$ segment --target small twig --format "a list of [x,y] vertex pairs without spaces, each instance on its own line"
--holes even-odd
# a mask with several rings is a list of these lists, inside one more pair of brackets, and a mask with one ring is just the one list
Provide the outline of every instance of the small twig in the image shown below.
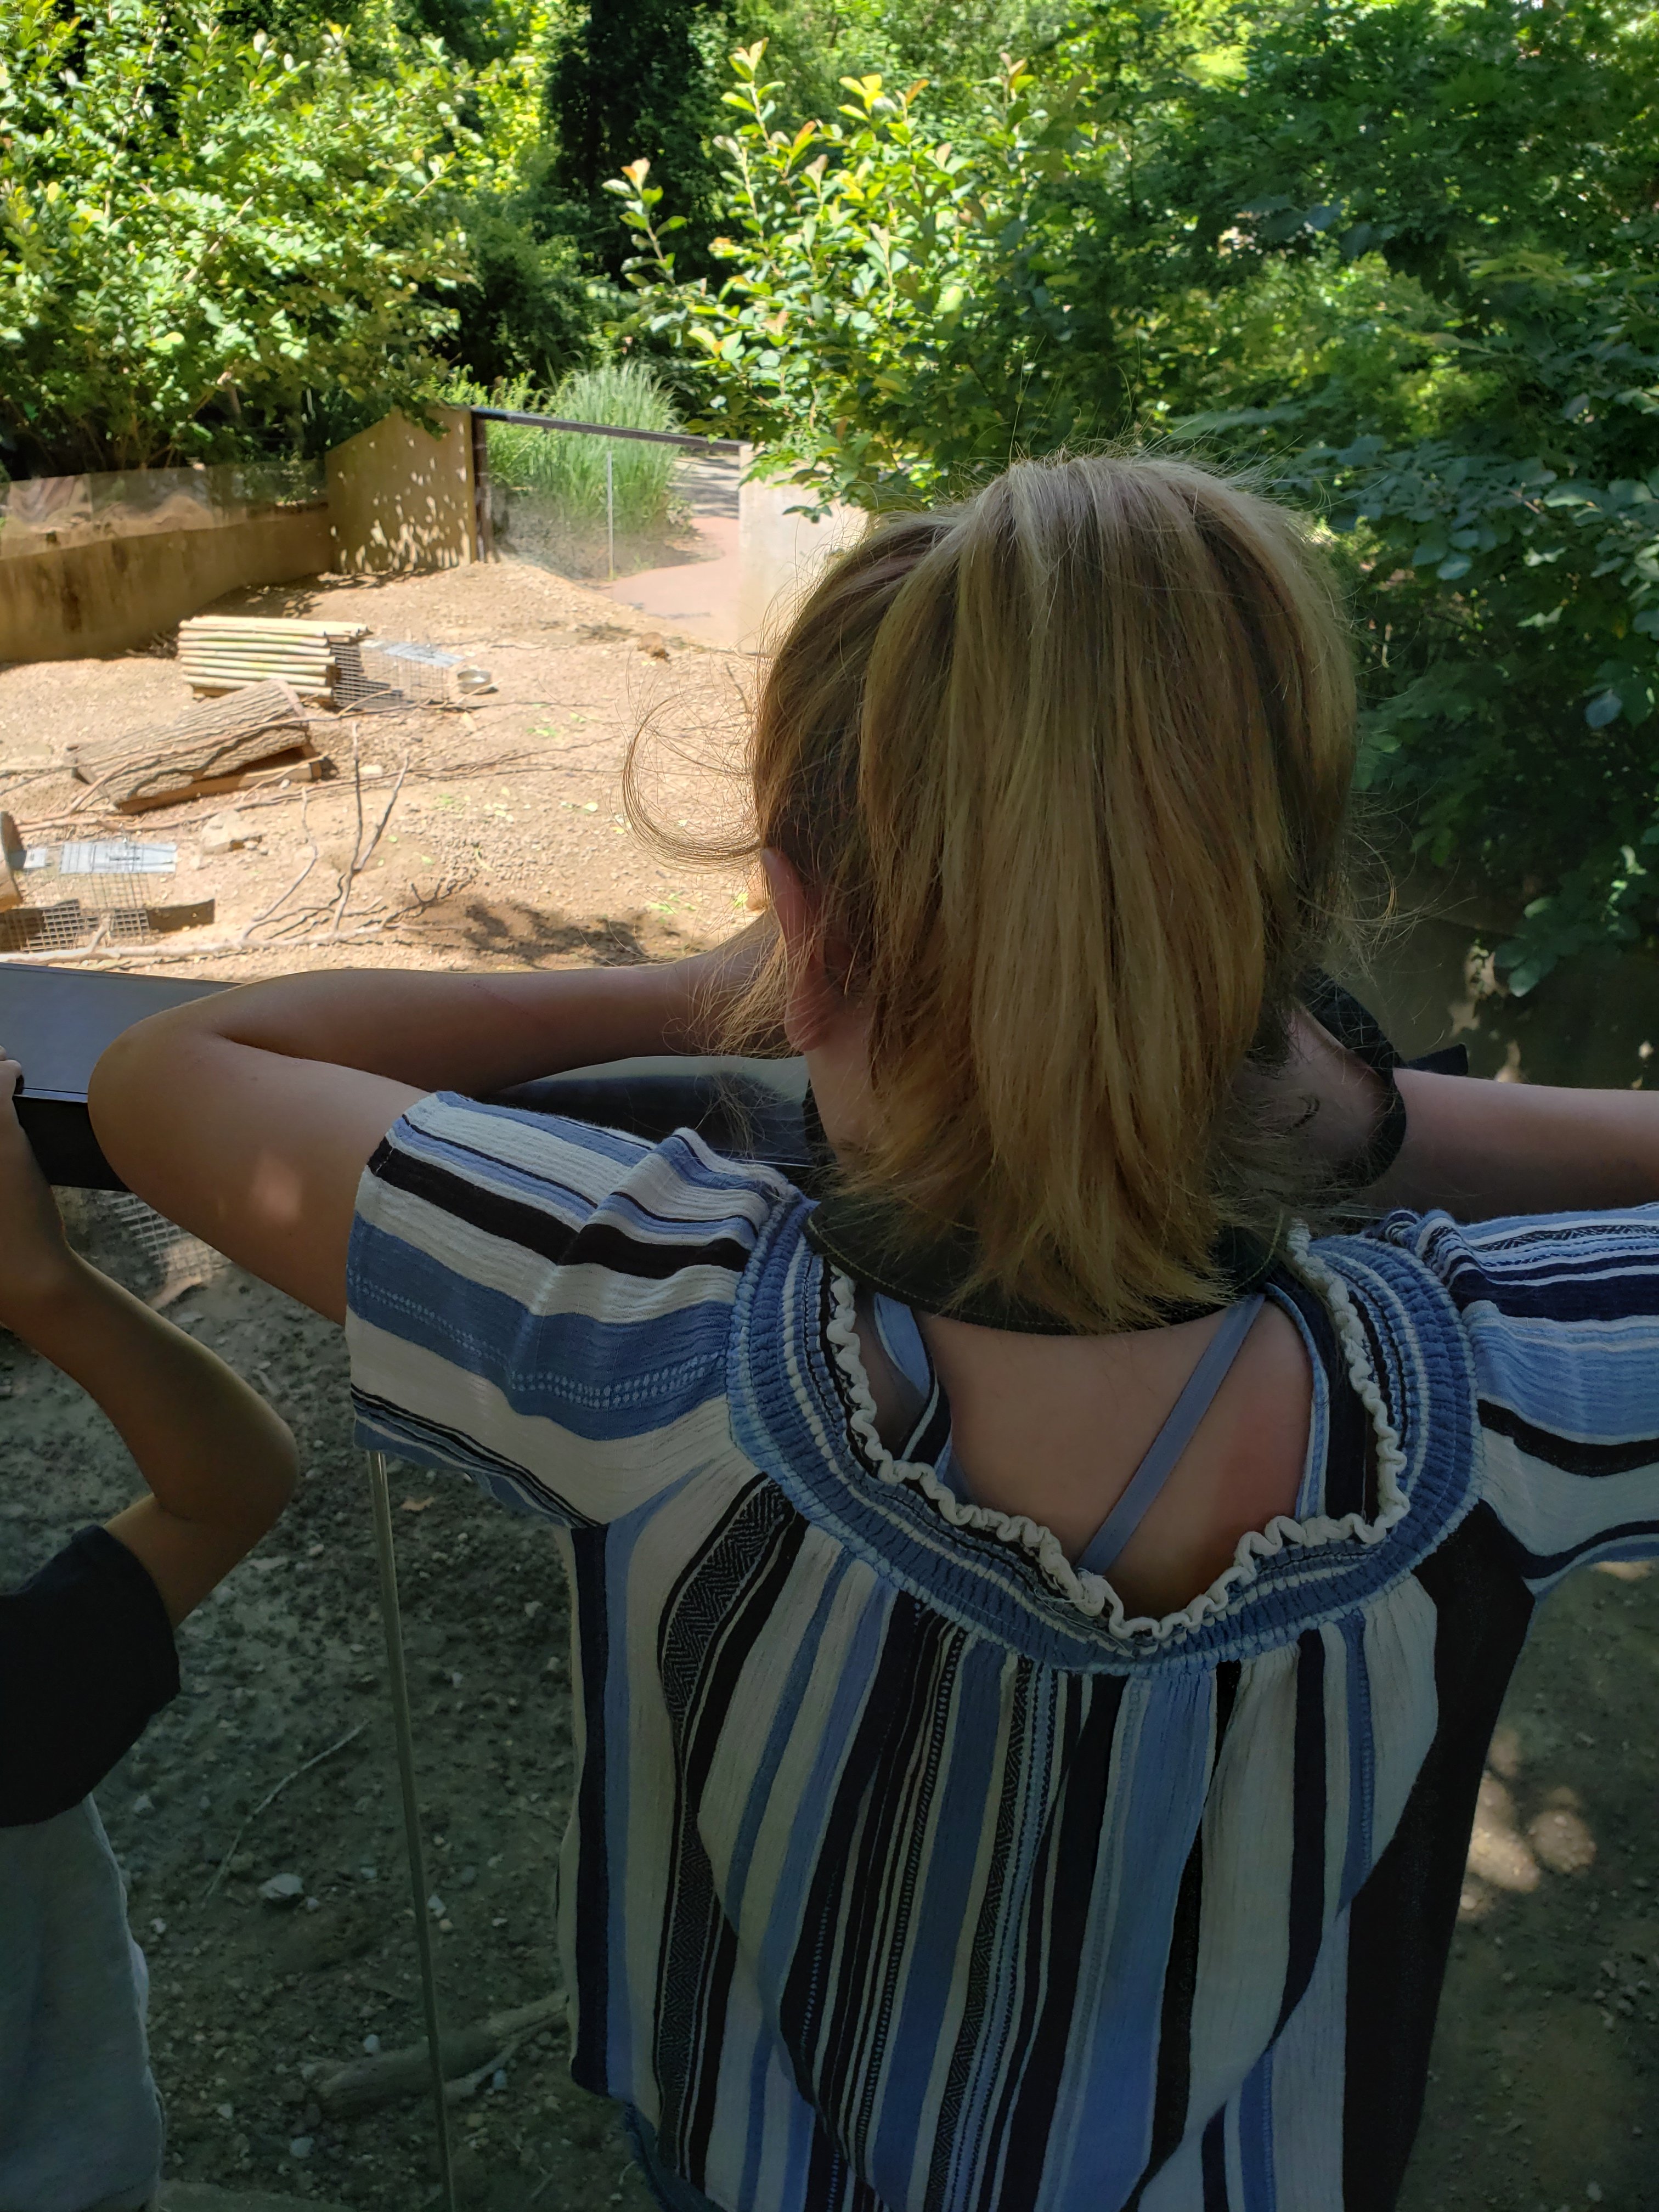
[[355,719],[351,725],[353,787],[356,812],[356,825],[351,860],[341,877],[337,901],[334,912],[331,934],[337,936],[351,894],[360,864],[359,859],[363,835],[362,802],[362,782],[359,738],[361,724]]
[[367,846],[356,863],[356,872],[362,872],[372,859],[388,823],[410,768],[410,757],[406,753],[385,808]]
[[267,1808],[290,1783],[329,1759],[363,1732],[368,1724],[366,1720],[356,1724],[331,1744],[283,1778],[242,1821],[204,1893],[204,1903],[212,1898],[249,1826]]
[[252,931],[271,917],[301,885],[319,858],[319,848],[309,829],[308,816],[309,787],[301,792],[301,832],[307,838],[310,847],[309,857],[297,876],[270,906],[245,926],[237,941],[239,945],[245,945],[251,937]]
[[354,772],[357,787],[357,830],[352,860],[343,880],[330,937],[337,939],[346,908],[356,881],[372,858],[397,803],[410,768],[410,757],[407,752],[379,821],[365,846],[363,840],[361,777],[357,763],[356,727],[354,724]]

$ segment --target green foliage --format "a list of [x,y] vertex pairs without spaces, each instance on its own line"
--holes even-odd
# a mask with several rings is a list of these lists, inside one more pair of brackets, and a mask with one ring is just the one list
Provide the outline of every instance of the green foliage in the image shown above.
[[[606,513],[606,453],[610,456],[617,529],[641,532],[661,527],[668,517],[678,449],[640,441],[549,432],[526,426],[492,423],[488,428],[490,477],[508,490],[544,500],[568,526],[602,523]],[[654,430],[674,430],[679,426],[671,403],[647,368],[635,362],[570,374],[550,394],[522,377],[489,392],[459,379],[445,395],[459,404],[484,404],[584,422]]]
[[[965,148],[939,138],[923,126],[917,90],[887,92],[878,74],[849,81],[837,120],[778,129],[776,86],[761,79],[761,45],[733,56],[738,129],[720,139],[729,212],[740,234],[714,238],[714,257],[734,266],[725,283],[678,280],[672,237],[684,218],[658,213],[665,193],[640,160],[610,185],[641,250],[626,265],[641,293],[633,328],[696,356],[707,368],[708,426],[768,445],[771,463],[828,497],[879,501],[925,495],[962,467],[996,463],[1010,451],[1031,385],[1047,379],[1042,342],[1064,346],[1070,333],[1031,264],[1027,209],[1033,191],[1060,171],[1077,134],[1066,99],[1044,100],[1030,70],[1011,63],[988,90],[977,138]],[[1025,328],[1030,343],[1009,346],[1009,328]]]
[[486,386],[517,377],[549,386],[589,357],[601,312],[594,284],[584,276],[575,240],[559,228],[556,207],[550,222],[545,193],[533,183],[514,191],[480,195],[459,210],[471,269],[470,281],[455,292],[456,333],[447,347],[459,370]]
[[723,155],[723,283],[677,268],[672,196],[637,161],[611,184],[635,242],[632,333],[699,364],[702,422],[767,441],[772,465],[827,496],[876,505],[972,480],[1012,453],[1119,436],[1177,441],[1222,464],[1243,463],[1324,519],[1351,576],[1368,706],[1362,777],[1418,854],[1462,875],[1514,921],[1498,957],[1518,990],[1586,945],[1659,937],[1659,230],[1651,206],[1659,19],[1632,4],[1534,7],[1528,0],[1319,0],[1269,13],[1187,0],[1163,8],[1099,0],[1037,65],[1006,64],[974,108],[953,95],[852,78],[835,120],[789,126],[790,95],[761,76],[757,47],[738,55]]
[[672,188],[682,215],[700,231],[708,214],[714,179],[704,143],[718,123],[723,54],[731,33],[729,0],[590,0],[555,49],[547,76],[546,112],[555,145],[553,178],[568,198],[570,215],[585,255],[614,276],[623,256],[604,192],[605,182],[629,158],[649,158]]
[[47,0],[15,0],[0,81],[0,425],[25,466],[46,472],[149,466],[234,450],[258,428],[302,431],[306,396],[323,385],[376,414],[430,389],[428,345],[452,318],[432,293],[464,272],[460,240],[443,198],[467,141],[456,112],[456,82],[432,48],[396,48],[372,76],[352,70],[342,36],[325,34],[311,59],[295,59],[263,38],[237,41],[206,0],[106,0],[95,15],[69,19]]
[[802,120],[834,112],[842,98],[842,78],[876,73],[905,87],[924,78],[945,109],[976,107],[981,84],[997,70],[1001,55],[1028,54],[1054,44],[1072,12],[1066,0],[735,0],[731,17],[740,44],[765,40],[769,64],[781,80],[791,131]]

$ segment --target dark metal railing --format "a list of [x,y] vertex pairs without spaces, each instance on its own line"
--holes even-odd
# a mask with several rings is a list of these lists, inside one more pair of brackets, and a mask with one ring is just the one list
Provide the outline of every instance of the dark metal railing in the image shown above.
[[475,418],[550,430],[667,444],[708,453],[736,456],[743,452],[743,441],[710,437],[688,433],[672,433],[575,421],[532,412],[476,405],[471,410]]

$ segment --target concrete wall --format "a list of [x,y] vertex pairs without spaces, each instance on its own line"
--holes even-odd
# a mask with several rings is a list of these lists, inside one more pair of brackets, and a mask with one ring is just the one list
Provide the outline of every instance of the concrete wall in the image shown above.
[[400,414],[392,414],[331,452],[327,458],[328,499],[336,547],[331,566],[349,573],[392,573],[465,565],[476,557],[477,529],[470,410],[446,407],[434,410],[445,427],[436,438]]
[[326,569],[334,557],[328,510],[320,506],[280,510],[210,528],[99,538],[95,542],[0,560],[0,662],[76,659],[134,650],[231,589],[244,586],[288,581]]
[[763,650],[767,641],[786,621],[827,558],[856,540],[868,520],[860,509],[837,507],[818,522],[787,511],[809,501],[810,492],[793,485],[744,479],[739,494],[738,601],[730,641],[750,651]]

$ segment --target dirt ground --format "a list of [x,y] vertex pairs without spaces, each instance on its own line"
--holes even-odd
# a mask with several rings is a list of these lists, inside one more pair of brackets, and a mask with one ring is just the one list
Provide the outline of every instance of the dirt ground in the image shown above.
[[[325,2084],[340,2066],[416,2039],[419,2003],[362,1460],[352,1450],[343,1351],[337,1331],[222,1264],[171,1300],[167,1310],[267,1392],[299,1437],[307,1476],[285,1520],[182,1632],[184,1692],[99,1794],[153,1972],[152,2027],[178,2176],[387,2212],[435,2203],[430,2113],[417,2094],[347,2118],[325,2109]],[[179,844],[179,896],[215,896],[212,928],[137,950],[124,964],[240,979],[295,963],[507,964],[639,959],[714,940],[743,917],[745,886],[732,875],[697,876],[637,850],[617,822],[622,745],[654,702],[665,733],[696,750],[729,733],[754,664],[670,638],[658,659],[645,621],[540,571],[503,565],[383,585],[332,582],[241,597],[262,612],[364,614],[385,632],[459,646],[494,671],[499,691],[470,712],[361,722],[357,755],[372,821],[409,762],[374,866],[349,880],[357,790],[346,726],[328,748],[347,773],[310,793],[270,793],[238,810],[259,841],[244,852],[198,859],[209,801],[140,822]],[[1406,2212],[1562,2212],[1587,2203],[1659,2212],[1659,1574],[1588,1572],[1544,1608],[1494,1741]],[[428,1896],[448,2025],[465,2026],[556,1991],[554,1870],[571,1782],[567,1610],[547,1534],[452,1482],[394,1470],[393,1510],[428,1847]],[[635,2210],[647,2201],[607,2108],[569,2084],[561,2034],[545,2030],[503,2056],[453,2112],[464,2201],[495,2212]],[[106,1425],[50,1369],[0,1335],[0,1576],[13,1582],[131,1493],[131,1468]],[[185,693],[167,658],[0,670],[0,794],[34,839],[123,832],[131,823],[63,819],[78,789],[52,763],[75,736],[167,720]],[[86,1248],[155,1296],[178,1285],[120,1229],[118,1202],[77,1197],[68,1203]],[[702,821],[726,803],[722,787],[693,764],[671,763],[661,799],[670,820]],[[225,950],[297,875],[315,845],[311,876],[240,951]],[[294,1875],[289,1901],[263,1899],[262,1884]]]
[[[336,771],[329,781],[123,816],[100,810],[64,765],[64,747],[94,737],[164,727],[194,702],[167,642],[150,654],[0,667],[0,798],[30,845],[118,836],[178,846],[177,877],[149,878],[158,902],[215,901],[213,921],[125,954],[120,964],[240,981],[296,964],[514,965],[672,954],[726,935],[747,895],[741,878],[672,866],[639,848],[622,822],[620,767],[629,736],[649,721],[652,803],[666,824],[705,823],[728,811],[732,787],[718,771],[740,726],[755,665],[750,658],[686,640],[595,592],[526,564],[506,562],[388,580],[329,578],[229,595],[213,611],[367,621],[380,634],[457,649],[490,671],[497,688],[465,708],[389,715],[315,715],[311,736]],[[228,814],[241,849],[204,852],[204,832]],[[350,866],[385,818],[368,866],[353,877]]]

